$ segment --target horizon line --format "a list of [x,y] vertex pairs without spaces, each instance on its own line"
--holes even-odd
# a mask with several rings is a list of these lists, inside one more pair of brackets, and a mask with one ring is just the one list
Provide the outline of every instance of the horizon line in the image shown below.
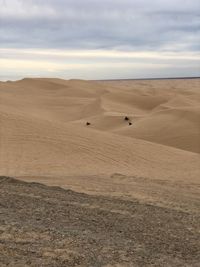
[[25,77],[20,79],[14,80],[0,80],[0,82],[14,82],[21,81],[25,79],[50,79],[54,78],[56,79],[71,80],[75,80],[92,81],[123,81],[140,80],[168,80],[191,79],[200,79],[200,76],[188,76],[166,77],[157,77],[147,78],[149,77],[141,78],[127,78],[109,79],[87,79],[73,78],[67,79],[59,77],[55,77],[51,76],[53,77]]

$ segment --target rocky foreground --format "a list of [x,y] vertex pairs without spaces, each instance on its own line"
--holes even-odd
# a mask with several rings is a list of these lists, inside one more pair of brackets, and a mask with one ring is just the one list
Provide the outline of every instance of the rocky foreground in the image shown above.
[[72,266],[89,266],[93,267],[108,266],[181,266],[199,266],[200,258],[200,218],[197,213],[180,211],[170,208],[164,208],[135,201],[127,201],[115,198],[92,196],[55,187],[50,187],[35,183],[28,183],[5,177],[0,177],[0,266],[13,266],[17,267],[34,266],[49,266],[53,267]]

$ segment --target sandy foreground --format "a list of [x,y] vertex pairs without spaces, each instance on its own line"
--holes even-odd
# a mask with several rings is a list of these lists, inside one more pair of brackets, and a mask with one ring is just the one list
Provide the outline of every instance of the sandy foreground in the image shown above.
[[[198,266],[200,223],[198,215],[200,208],[200,79],[120,81],[91,81],[51,79],[24,79],[16,82],[0,82],[0,175],[13,177],[30,183],[19,182],[6,178],[1,178],[0,221],[0,245],[1,249],[0,264],[4,266]],[[32,182],[42,183],[48,185],[33,184]],[[54,188],[58,185],[64,189]],[[32,246],[33,253],[28,250]],[[47,240],[48,232],[51,239]]]

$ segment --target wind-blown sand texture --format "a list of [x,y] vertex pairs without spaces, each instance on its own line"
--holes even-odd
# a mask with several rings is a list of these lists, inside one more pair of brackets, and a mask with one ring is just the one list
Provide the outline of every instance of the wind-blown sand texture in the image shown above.
[[[155,80],[93,81],[50,79],[41,79],[25,79],[14,82],[0,82],[0,175],[13,177],[30,182],[35,181],[97,196],[115,197],[124,201],[139,201],[141,205],[152,205],[156,207],[169,209],[174,211],[195,214],[200,211],[200,90],[200,79]],[[178,266],[173,262],[167,266]],[[128,120],[124,120],[127,115]]]

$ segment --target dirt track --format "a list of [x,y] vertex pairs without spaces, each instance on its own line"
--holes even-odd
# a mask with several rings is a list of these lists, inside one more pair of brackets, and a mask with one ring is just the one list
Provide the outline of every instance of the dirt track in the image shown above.
[[199,248],[200,244],[200,219],[197,213],[188,213],[141,203],[137,201],[126,201],[121,199],[87,195],[55,187],[51,187],[34,183],[27,183],[8,178],[0,177],[0,266],[24,266],[89,266],[93,267],[110,266],[199,266],[200,258]]

